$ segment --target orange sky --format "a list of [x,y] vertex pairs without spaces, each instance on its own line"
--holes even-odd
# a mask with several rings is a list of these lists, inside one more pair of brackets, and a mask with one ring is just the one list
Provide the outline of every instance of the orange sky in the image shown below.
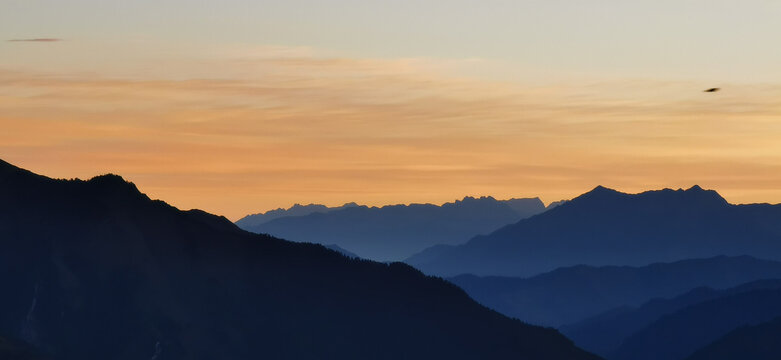
[[[646,0],[642,1],[374,0],[196,1],[170,0],[0,0],[0,159],[52,177],[87,178],[110,171],[136,183],[142,191],[182,208],[199,208],[236,219],[244,215],[299,203],[341,204],[350,201],[373,205],[416,202],[442,203],[466,196],[491,195],[500,198],[539,196],[546,202],[574,197],[600,184],[629,192],[665,187],[687,188],[695,184],[714,189],[733,202],[781,202],[781,47],[776,45],[781,28],[781,2],[773,0]],[[723,90],[714,94],[701,92],[716,85]]]
[[[440,203],[469,195],[492,195],[499,198],[539,196],[546,202],[573,197],[600,184],[630,192],[663,187],[688,187],[696,183],[719,191],[732,202],[781,202],[781,86],[772,84],[721,84],[724,90],[713,94],[701,92],[708,84],[693,81],[603,80],[574,79],[570,82],[499,81],[491,78],[458,75],[478,60],[449,61],[426,59],[351,59],[275,49],[264,56],[184,62],[170,75],[141,70],[132,76],[61,69],[47,72],[21,68],[0,70],[0,158],[51,177],[84,178],[107,172],[119,173],[154,198],[160,198],[182,208],[200,208],[236,219],[246,214],[299,203],[341,204],[350,201],[375,205],[393,203],[426,202]],[[210,69],[208,78],[190,75],[207,73],[202,69]]]

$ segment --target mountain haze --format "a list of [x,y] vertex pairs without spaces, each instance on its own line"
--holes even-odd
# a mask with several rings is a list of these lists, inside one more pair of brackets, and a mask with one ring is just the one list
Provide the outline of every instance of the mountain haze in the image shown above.
[[743,326],[732,331],[718,340],[703,348],[697,351],[686,360],[727,360],[740,359],[763,360],[777,360],[781,358],[781,317],[771,321],[752,326]]
[[309,204],[307,205],[295,204],[291,207],[287,209],[281,208],[267,211],[267,212],[248,215],[236,221],[236,225],[243,229],[249,229],[279,218],[297,216],[303,216],[315,213],[325,213],[346,208],[360,206],[354,202],[352,203],[347,203],[338,207],[330,207],[319,204]]
[[560,327],[561,331],[573,340],[579,346],[587,350],[603,356],[608,356],[616,350],[626,338],[648,326],[665,315],[671,314],[689,306],[727,296],[760,289],[781,289],[781,280],[759,280],[732,288],[721,290],[705,287],[700,287],[673,298],[665,299],[661,298],[652,300],[639,307],[623,307],[614,309],[574,324]]
[[746,256],[734,257],[719,256],[714,258],[686,260],[670,263],[658,263],[640,267],[614,266],[596,267],[583,265],[563,268],[529,278],[490,277],[479,277],[472,275],[463,275],[447,279],[464,289],[475,300],[508,316],[514,317],[533,324],[556,327],[576,322],[622,306],[638,306],[654,298],[676,296],[698,287],[706,286],[718,289],[728,288],[756,280],[781,277],[781,262],[762,260]]
[[[781,315],[781,289],[760,289],[722,297],[690,306],[662,317],[626,339],[616,351],[607,358],[611,360],[640,360],[665,359],[674,360],[685,359],[699,349],[715,341],[741,326],[754,325],[769,321]],[[750,358],[742,356],[737,358]]]
[[410,264],[429,274],[448,276],[468,273],[477,275],[530,276],[562,267],[581,264],[598,266],[607,265],[641,266],[646,264],[725,255],[748,255],[781,261],[781,206],[764,204],[731,205],[717,193],[695,186],[687,190],[662,190],[633,194],[627,194],[600,187],[538,215],[504,227],[490,234],[476,237],[461,245],[432,247],[406,260]]
[[0,334],[21,339],[57,359],[421,359],[529,358],[534,359],[595,359],[554,330],[526,325],[479,306],[454,285],[429,277],[402,263],[385,264],[348,258],[319,245],[296,243],[245,232],[224,218],[196,210],[182,211],[141,194],[134,185],[113,174],[87,180],[56,180],[33,174],[0,161],[0,248],[0,282],[4,290],[0,302]]
[[430,204],[390,205],[381,207],[351,206],[325,211],[317,211],[301,216],[285,216],[251,226],[254,216],[243,219],[236,223],[246,230],[258,233],[263,233],[295,241],[337,245],[364,258],[380,261],[402,260],[428,247],[438,244],[459,244],[476,235],[488,233],[510,223],[544,212],[546,208],[539,198],[523,199],[497,200],[492,197],[466,197],[461,200],[439,206]]

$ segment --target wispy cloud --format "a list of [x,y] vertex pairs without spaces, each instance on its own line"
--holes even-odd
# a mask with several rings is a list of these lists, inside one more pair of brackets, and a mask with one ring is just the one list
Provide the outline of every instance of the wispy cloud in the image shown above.
[[713,96],[701,92],[702,84],[629,81],[610,84],[585,84],[542,88],[438,75],[420,61],[332,58],[287,53],[260,58],[207,64],[213,76],[178,80],[149,76],[131,80],[80,74],[66,76],[0,70],[0,156],[40,172],[63,177],[87,176],[110,171],[124,174],[153,195],[186,207],[199,207],[233,217],[294,202],[343,203],[349,199],[372,204],[417,201],[443,202],[468,194],[504,197],[538,195],[549,201],[573,196],[600,183],[633,192],[653,187],[688,187],[694,183],[723,190],[731,201],[781,201],[781,146],[777,144],[781,131],[781,86],[724,85],[730,89]]
[[6,40],[9,42],[59,42],[64,40],[60,38],[26,38],[24,39],[12,39]]

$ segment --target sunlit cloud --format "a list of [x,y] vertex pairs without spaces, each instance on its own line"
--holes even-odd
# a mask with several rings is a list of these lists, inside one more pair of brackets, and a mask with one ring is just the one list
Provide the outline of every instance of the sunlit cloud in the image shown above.
[[[78,73],[48,73],[8,70],[0,73],[0,158],[58,177],[88,177],[105,171],[123,174],[153,196],[169,200],[180,207],[197,207],[234,217],[297,202],[339,204],[349,201],[377,204],[404,202],[442,202],[466,195],[493,195],[498,197],[541,196],[546,202],[570,197],[601,184],[632,192],[654,187],[688,187],[695,183],[722,191],[732,202],[781,201],[781,113],[781,85],[721,84],[721,93],[705,94],[700,83],[627,80],[600,83],[576,81],[566,86],[544,86],[470,78],[435,71],[437,59],[355,59],[319,56],[308,49],[269,48],[182,65],[201,77],[123,77]],[[453,67],[452,59],[441,62]]]

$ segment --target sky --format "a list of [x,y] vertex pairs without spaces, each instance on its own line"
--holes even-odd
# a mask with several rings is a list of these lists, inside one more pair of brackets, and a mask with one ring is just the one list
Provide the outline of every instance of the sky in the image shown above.
[[[120,174],[150,195],[182,208],[200,208],[235,220],[244,215],[299,203],[338,205],[351,201],[372,205],[419,202],[443,203],[468,195],[491,195],[500,198],[540,196],[545,202],[571,198],[600,184],[628,192],[667,187],[686,188],[696,184],[717,190],[733,203],[781,201],[781,47],[776,46],[781,29],[781,2],[773,0],[541,1],[399,0],[395,1],[309,0],[267,1],[232,0],[214,1],[2,0],[0,12],[0,158],[39,173],[58,178],[87,178],[107,172]],[[703,89],[721,87],[717,93],[703,93]]]

